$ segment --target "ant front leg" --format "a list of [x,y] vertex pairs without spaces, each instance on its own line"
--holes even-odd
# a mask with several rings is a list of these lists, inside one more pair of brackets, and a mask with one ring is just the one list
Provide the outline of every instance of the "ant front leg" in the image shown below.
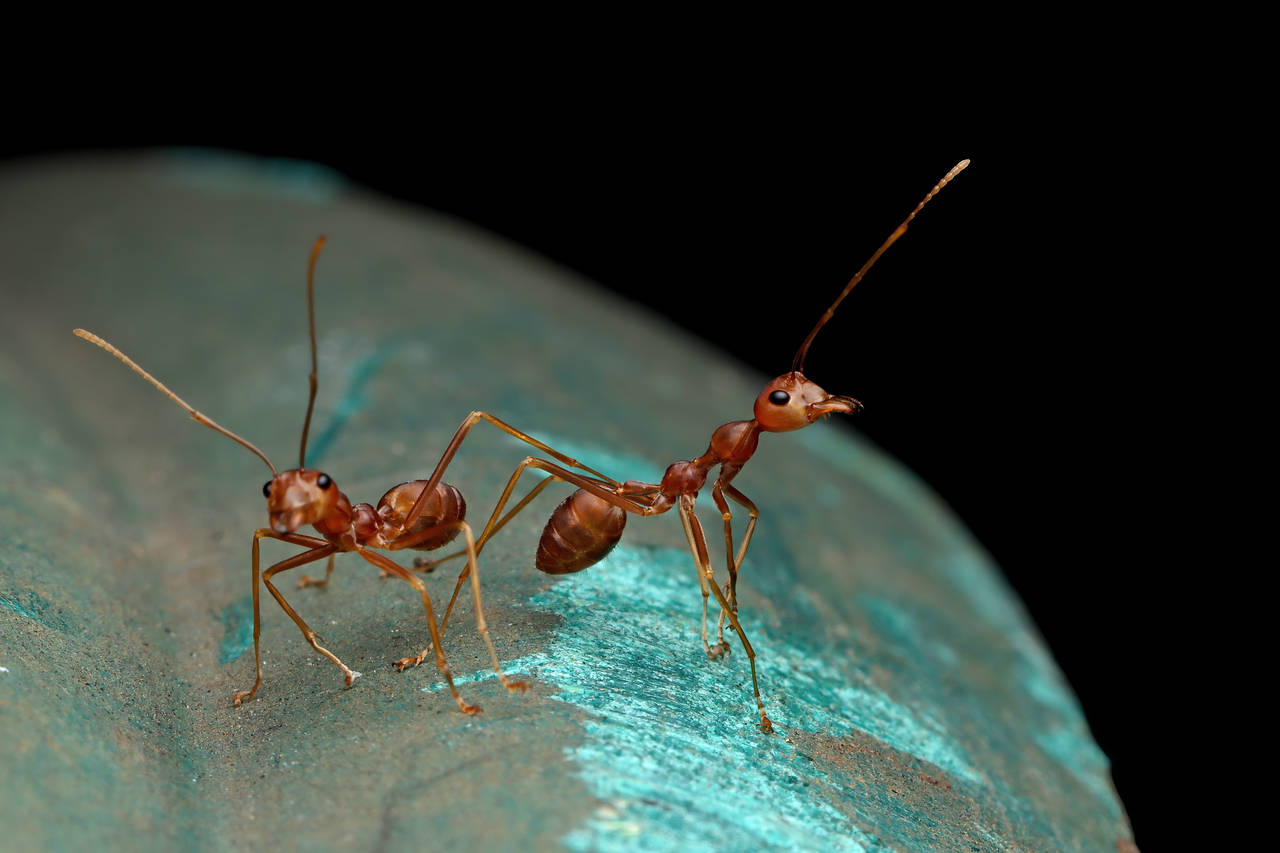
[[[725,588],[725,592],[733,612],[738,613],[736,593],[737,577],[754,532],[759,515],[759,511],[752,501],[731,485],[720,480],[715,485],[712,492],[713,498],[722,515],[724,526],[729,577],[729,581]],[[731,529],[732,515],[724,498],[726,494],[749,512],[749,521],[735,558]],[[723,610],[717,622],[717,634],[719,643],[724,645],[723,632],[725,616]],[[727,654],[728,648],[726,643],[725,648]]]
[[[284,610],[298,625],[311,645],[338,665],[347,675],[347,685],[360,674],[349,669],[331,653],[319,646],[315,639],[315,634],[287,603],[268,579],[274,574],[330,556],[336,551],[336,547],[322,539],[296,534],[280,534],[270,529],[265,528],[255,531],[252,547],[251,575],[252,580],[253,632],[256,672],[255,682],[251,690],[236,692],[233,697],[233,704],[238,706],[244,701],[252,699],[260,686],[262,675],[260,648],[260,633],[261,629],[259,585],[260,578]],[[307,546],[311,549],[275,564],[260,576],[260,540],[265,537],[294,544]]]
[[747,655],[751,670],[754,696],[761,718],[761,730],[766,733],[773,733],[773,726],[765,711],[758,685],[755,661],[755,653],[740,624],[737,615],[731,608],[716,582],[710,563],[704,532],[693,510],[693,500],[688,496],[681,496],[678,505],[681,519],[692,551],[700,572],[704,575],[712,592],[740,638]]
[[714,646],[709,643],[707,624],[709,601],[711,587],[715,582],[703,569],[703,562],[710,564],[704,541],[700,556],[691,528],[685,523],[682,514],[682,521],[695,562],[695,572],[700,588],[702,599],[701,637],[707,656],[714,660],[729,654],[730,649],[721,631]]

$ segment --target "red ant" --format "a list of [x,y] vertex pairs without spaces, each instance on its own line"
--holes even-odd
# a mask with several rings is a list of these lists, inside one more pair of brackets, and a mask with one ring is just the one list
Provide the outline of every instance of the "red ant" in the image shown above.
[[[708,449],[696,459],[676,462],[667,468],[659,484],[633,480],[621,482],[593,473],[594,479],[539,458],[527,457],[517,466],[476,545],[477,554],[492,536],[552,481],[566,481],[580,488],[558,506],[543,530],[536,556],[536,568],[548,574],[568,574],[586,569],[606,556],[620,540],[628,513],[644,516],[659,515],[676,506],[697,567],[703,600],[702,639],[707,655],[714,659],[730,652],[722,630],[726,617],[741,640],[751,666],[754,693],[764,733],[773,731],[761,699],[756,673],[755,653],[737,618],[737,578],[760,514],[755,504],[730,483],[755,453],[761,432],[795,431],[833,413],[854,414],[863,405],[851,397],[832,395],[803,375],[804,360],[811,344],[845,298],[892,243],[902,236],[918,211],[970,163],[966,159],[949,170],[848,283],[801,344],[790,371],[770,381],[755,399],[753,420],[726,423],[714,431]],[[712,497],[722,516],[729,578],[723,593],[714,578],[703,528],[694,512],[695,501],[712,468],[719,465],[719,474],[712,488]],[[497,522],[522,473],[530,467],[550,473]],[[731,523],[733,517],[726,497],[747,510],[750,518],[735,557]],[[713,594],[721,608],[715,646],[708,643],[707,616],[708,596]],[[459,590],[470,570],[469,566],[460,575],[442,624],[446,625]],[[416,563],[429,569],[460,552],[428,564]]]
[[[353,551],[388,575],[396,576],[413,586],[421,596],[432,642],[422,653],[393,662],[400,671],[423,662],[434,647],[436,663],[463,713],[476,714],[482,709],[462,701],[442,650],[441,637],[427,589],[419,578],[376,550],[435,550],[464,534],[467,563],[464,575],[472,578],[477,628],[487,647],[497,676],[509,691],[528,689],[525,682],[508,680],[502,671],[483,614],[477,565],[478,543],[465,517],[466,505],[460,490],[441,481],[445,471],[471,427],[483,420],[572,466],[602,476],[484,412],[472,412],[461,424],[429,478],[402,483],[389,490],[376,505],[351,503],[328,474],[306,468],[305,459],[308,431],[317,392],[317,364],[313,289],[315,263],[326,239],[322,236],[315,242],[308,265],[307,292],[311,350],[310,396],[301,436],[299,468],[280,473],[260,449],[193,408],[118,349],[93,333],[77,328],[74,333],[113,354],[203,424],[241,444],[265,462],[273,476],[262,488],[268,504],[270,526],[255,531],[252,546],[253,632],[257,679],[251,689],[233,694],[234,705],[253,698],[261,683],[259,579],[298,627],[311,647],[343,670],[348,688],[359,675],[317,641],[317,636],[270,581],[278,573],[326,558],[329,562],[324,580],[301,579],[299,586],[327,584],[335,553]],[[259,542],[266,537],[305,547],[306,551],[285,559],[259,573]],[[298,534],[298,528],[311,523],[323,538]]]

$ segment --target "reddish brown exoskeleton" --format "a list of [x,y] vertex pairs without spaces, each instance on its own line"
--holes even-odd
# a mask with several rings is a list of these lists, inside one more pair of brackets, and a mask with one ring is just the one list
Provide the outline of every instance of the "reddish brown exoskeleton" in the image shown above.
[[[273,478],[262,487],[268,504],[270,526],[255,531],[252,546],[252,590],[256,676],[253,688],[234,694],[234,705],[253,698],[261,683],[259,580],[300,629],[309,646],[341,668],[348,686],[360,675],[317,641],[317,636],[270,581],[275,574],[326,558],[329,562],[324,580],[302,579],[298,586],[326,584],[333,568],[333,556],[340,552],[354,552],[384,572],[410,583],[421,595],[432,642],[423,652],[393,662],[401,670],[422,663],[434,648],[436,663],[460,708],[467,714],[480,712],[480,707],[464,702],[457,690],[442,649],[440,632],[427,589],[420,579],[376,550],[432,550],[442,547],[463,533],[467,560],[465,575],[472,578],[477,628],[488,649],[496,675],[509,690],[526,690],[527,683],[507,679],[502,671],[483,614],[477,562],[479,547],[465,516],[466,506],[460,490],[441,481],[443,474],[471,427],[483,420],[578,469],[584,466],[483,412],[472,412],[462,423],[429,478],[402,483],[389,490],[376,505],[352,503],[327,473],[305,468],[307,437],[317,391],[317,369],[313,287],[315,262],[326,239],[321,236],[313,246],[308,267],[307,284],[312,364],[309,401],[302,431],[299,468],[279,472],[259,448],[200,413],[111,344],[92,333],[76,328],[75,334],[110,352],[186,410],[194,420],[231,438],[258,456],[270,468]],[[259,542],[267,537],[307,548],[259,573]],[[312,524],[321,537],[298,534],[298,528]]]
[[[588,476],[543,459],[526,456],[512,475],[477,544],[476,551],[551,482],[561,480],[580,487],[557,507],[543,531],[536,555],[536,568],[551,575],[578,572],[598,562],[620,542],[628,513],[650,517],[677,508],[697,569],[703,598],[702,641],[708,657],[716,658],[730,651],[723,632],[726,617],[740,639],[750,662],[754,692],[763,731],[772,732],[772,724],[764,709],[756,676],[755,653],[737,617],[736,581],[760,514],[755,504],[731,484],[756,451],[761,433],[795,431],[833,413],[853,414],[863,405],[851,397],[830,394],[803,374],[805,356],[819,331],[831,318],[839,305],[890,245],[900,238],[921,208],[970,163],[966,159],[947,172],[848,283],[801,344],[790,371],[770,381],[755,399],[753,420],[726,423],[714,431],[708,448],[699,458],[670,464],[659,484]],[[695,502],[713,467],[720,471],[712,487],[712,497],[723,518],[728,580],[722,592],[715,578],[702,526],[694,512]],[[522,473],[531,467],[550,473],[505,515],[498,520]],[[730,499],[749,512],[749,520],[735,555],[731,523]],[[709,643],[707,627],[708,598],[713,594],[721,609],[715,645]],[[454,599],[469,571],[464,568],[455,587]],[[443,619],[446,625],[453,603],[452,599]]]

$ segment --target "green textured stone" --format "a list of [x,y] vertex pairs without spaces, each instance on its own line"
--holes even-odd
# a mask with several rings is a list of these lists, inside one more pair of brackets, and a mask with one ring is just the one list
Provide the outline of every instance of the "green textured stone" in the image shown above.
[[[764,513],[741,580],[743,622],[759,654],[762,692],[779,734],[759,732],[741,647],[725,661],[707,661],[698,638],[701,597],[677,516],[631,520],[623,546],[583,574],[551,579],[532,568],[537,534],[565,489],[555,486],[490,545],[480,561],[490,627],[506,669],[533,682],[528,694],[508,694],[493,677],[465,595],[445,644],[465,697],[486,709],[478,718],[461,715],[430,665],[398,674],[389,661],[420,650],[428,636],[417,597],[354,556],[341,556],[330,588],[297,590],[286,573],[280,588],[342,658],[365,675],[351,687],[304,643],[293,623],[264,595],[264,684],[255,701],[233,709],[231,694],[253,683],[249,559],[252,530],[265,524],[264,465],[240,447],[200,426],[108,355],[71,335],[81,325],[117,344],[196,407],[262,447],[281,468],[294,466],[306,392],[305,262],[317,234],[330,236],[316,274],[321,388],[309,459],[358,502],[429,471],[461,419],[475,408],[489,411],[616,478],[656,479],[668,462],[700,454],[716,425],[747,416],[762,378],[537,257],[460,223],[374,197],[313,166],[183,152],[21,163],[0,170],[0,763],[0,846],[9,849],[487,849],[1130,850],[1130,828],[1078,706],[1028,619],[982,551],[927,488],[850,431],[829,421],[796,434],[768,436],[737,484]],[[480,425],[447,475],[483,519],[527,447]],[[437,600],[451,590],[456,562],[426,578]],[[724,572],[715,511],[705,514],[716,568]],[[264,558],[278,560],[295,549],[266,542]]]

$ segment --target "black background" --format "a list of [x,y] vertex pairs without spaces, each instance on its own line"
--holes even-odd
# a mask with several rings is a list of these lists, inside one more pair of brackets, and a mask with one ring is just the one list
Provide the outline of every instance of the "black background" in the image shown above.
[[[788,370],[797,345],[847,280],[945,171],[966,156],[973,164],[934,200],[845,303],[810,351],[806,373],[829,390],[863,400],[856,427],[919,474],[949,503],[992,554],[1024,601],[1079,697],[1130,815],[1139,845],[1158,834],[1149,758],[1160,746],[1151,724],[1154,642],[1148,597],[1151,570],[1116,532],[1133,496],[1131,475],[1114,450],[1128,439],[1116,407],[1112,376],[1127,369],[1113,339],[1128,300],[1117,269],[1101,263],[1097,243],[1113,199],[1098,197],[1093,173],[1109,157],[1068,144],[1059,128],[1004,122],[997,129],[972,123],[891,137],[835,104],[814,109],[708,95],[671,102],[645,99],[556,110],[544,100],[518,98],[465,114],[428,99],[397,118],[314,104],[269,123],[222,115],[182,123],[165,116],[69,124],[30,123],[4,139],[0,154],[15,157],[78,149],[197,145],[319,161],[385,194],[445,211],[511,238],[651,308],[769,376]],[[672,448],[673,459],[696,449]]]

